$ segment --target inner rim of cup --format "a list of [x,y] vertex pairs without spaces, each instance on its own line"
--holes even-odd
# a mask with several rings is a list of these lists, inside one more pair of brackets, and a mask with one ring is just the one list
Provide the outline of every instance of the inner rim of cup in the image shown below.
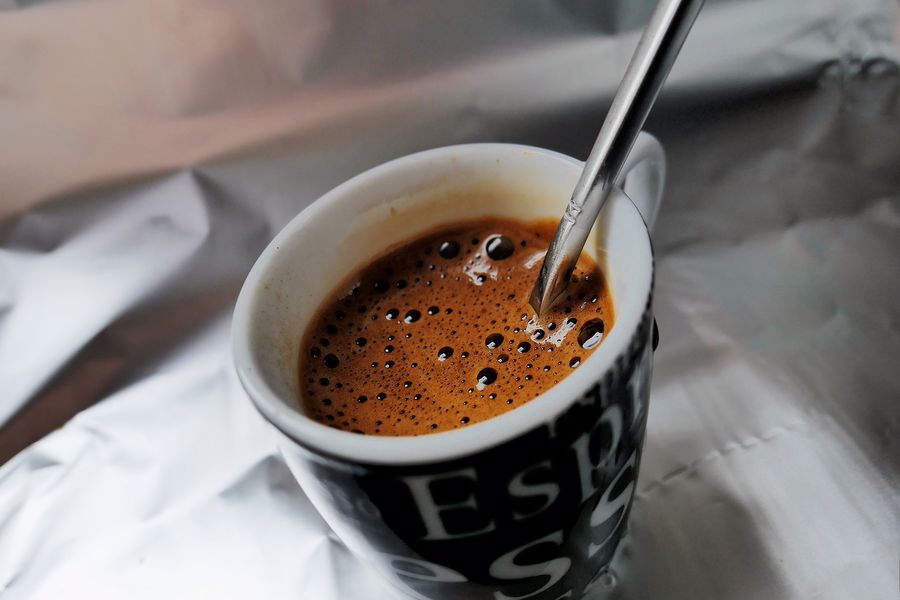
[[[596,383],[626,350],[639,325],[652,289],[652,255],[648,233],[638,210],[620,190],[612,195],[589,240],[613,295],[616,319],[603,344],[565,379],[536,398],[501,415],[460,429],[418,436],[385,436],[361,435],[329,428],[304,415],[297,390],[299,347],[305,323],[344,277],[390,246],[442,224],[485,215],[512,216],[528,220],[545,216],[558,217],[581,170],[581,162],[548,150],[509,144],[474,144],[434,149],[400,158],[363,173],[332,190],[295,217],[271,242],[249,273],[236,304],[232,333],[234,361],[240,381],[261,413],[288,437],[316,452],[359,463],[380,464],[416,464],[447,460],[477,452],[522,434],[559,415]],[[355,264],[334,267],[341,259],[341,244],[357,244]],[[361,252],[369,248],[368,260]]]

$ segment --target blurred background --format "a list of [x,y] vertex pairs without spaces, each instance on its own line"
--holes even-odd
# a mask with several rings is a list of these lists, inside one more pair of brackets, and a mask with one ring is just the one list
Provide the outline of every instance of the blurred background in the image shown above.
[[[237,292],[256,256],[289,219],[329,188],[371,166],[420,149],[476,141],[524,142],[585,159],[654,2],[646,0],[439,0],[73,1],[0,1],[0,464],[0,594],[4,598],[371,598],[373,582],[328,532],[284,467],[263,424],[231,377],[228,364],[229,317]],[[653,236],[658,264],[656,308],[660,329],[647,442],[631,528],[607,595],[617,598],[897,598],[900,594],[900,124],[900,5],[894,0],[708,0],[645,128],[662,140],[670,160],[667,193]]]

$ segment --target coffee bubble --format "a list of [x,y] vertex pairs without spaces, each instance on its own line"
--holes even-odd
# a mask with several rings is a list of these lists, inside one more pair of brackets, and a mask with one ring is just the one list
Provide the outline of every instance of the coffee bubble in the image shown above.
[[494,349],[503,344],[504,338],[501,334],[497,333],[493,333],[486,338],[485,343],[486,347],[490,349]]
[[578,343],[585,349],[592,349],[599,345],[603,336],[605,327],[604,322],[600,319],[593,319],[586,322],[580,329],[578,337]]
[[477,376],[477,380],[480,385],[484,386],[492,384],[496,381],[497,377],[497,371],[494,369],[489,367],[483,369],[479,372]]
[[512,256],[515,250],[515,243],[506,236],[498,235],[488,239],[486,243],[486,251],[489,257],[493,260],[504,260]]
[[450,259],[455,258],[459,254],[460,248],[459,243],[453,240],[449,240],[441,243],[438,252],[441,257],[446,259]]

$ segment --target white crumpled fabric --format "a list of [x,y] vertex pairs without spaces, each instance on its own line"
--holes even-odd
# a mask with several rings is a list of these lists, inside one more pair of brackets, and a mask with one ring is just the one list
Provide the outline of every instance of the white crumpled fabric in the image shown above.
[[[42,2],[0,0],[0,171],[0,462],[0,596],[3,600],[180,598],[361,599],[390,596],[330,534],[287,471],[264,424],[229,373],[229,318],[237,291],[252,262],[275,232],[322,192],[371,165],[420,149],[469,141],[525,142],[585,157],[653,2],[642,0],[579,2],[436,0],[354,3],[307,0],[198,0]],[[670,181],[654,237],[658,266],[656,308],[660,331],[645,454],[631,527],[606,593],[621,599],[888,599],[900,597],[900,44],[900,6],[894,0],[709,0],[647,126],[668,147]]]

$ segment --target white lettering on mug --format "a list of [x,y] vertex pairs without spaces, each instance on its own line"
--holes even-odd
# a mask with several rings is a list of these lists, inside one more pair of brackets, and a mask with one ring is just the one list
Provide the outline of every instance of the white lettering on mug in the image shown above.
[[450,568],[423,560],[385,553],[384,555],[390,562],[390,566],[398,576],[399,581],[405,588],[407,593],[420,600],[431,600],[427,597],[422,595],[405,581],[404,578],[436,583],[463,583],[468,581],[465,576]]
[[434,481],[464,477],[476,481],[476,473],[474,467],[436,475],[410,476],[403,478],[411,492],[427,532],[423,539],[435,540],[460,538],[477,535],[493,531],[496,527],[493,519],[482,529],[453,534],[447,531],[441,514],[448,510],[468,508],[477,511],[478,507],[474,497],[470,495],[462,502],[438,504],[431,494],[430,485]]
[[561,491],[557,482],[548,482],[529,484],[524,481],[529,474],[543,468],[553,470],[549,459],[530,466],[518,473],[510,482],[508,488],[509,495],[516,498],[531,498],[540,497],[544,499],[542,504],[536,508],[527,512],[514,511],[513,519],[520,520],[533,516],[547,509],[556,499]]
[[520,565],[515,561],[518,555],[532,547],[546,543],[562,544],[563,538],[563,531],[558,531],[524,545],[497,558],[491,565],[489,569],[490,575],[499,579],[510,580],[519,580],[530,577],[545,575],[549,576],[549,580],[540,588],[530,593],[519,596],[508,596],[499,591],[494,594],[495,600],[507,600],[531,598],[545,591],[561,579],[568,571],[571,565],[571,560],[566,557],[559,557],[546,562],[527,565]]
[[635,450],[625,463],[614,479],[607,488],[591,514],[590,521],[591,527],[595,527],[606,522],[620,511],[618,518],[607,536],[598,544],[589,543],[588,557],[592,557],[608,543],[614,536],[625,517],[627,506],[634,492],[635,482],[632,473],[632,479],[615,498],[610,497],[612,492],[618,485],[619,481],[629,469],[634,470],[637,455]]
[[[573,442],[572,447],[575,453],[582,490],[581,503],[588,499],[598,488],[593,479],[593,472],[613,456],[621,440],[623,425],[623,418],[620,406],[612,405],[603,412],[594,429],[580,436]],[[611,433],[610,453],[596,465],[593,464],[590,457],[589,448],[592,437],[596,434],[604,423],[610,426]]]

